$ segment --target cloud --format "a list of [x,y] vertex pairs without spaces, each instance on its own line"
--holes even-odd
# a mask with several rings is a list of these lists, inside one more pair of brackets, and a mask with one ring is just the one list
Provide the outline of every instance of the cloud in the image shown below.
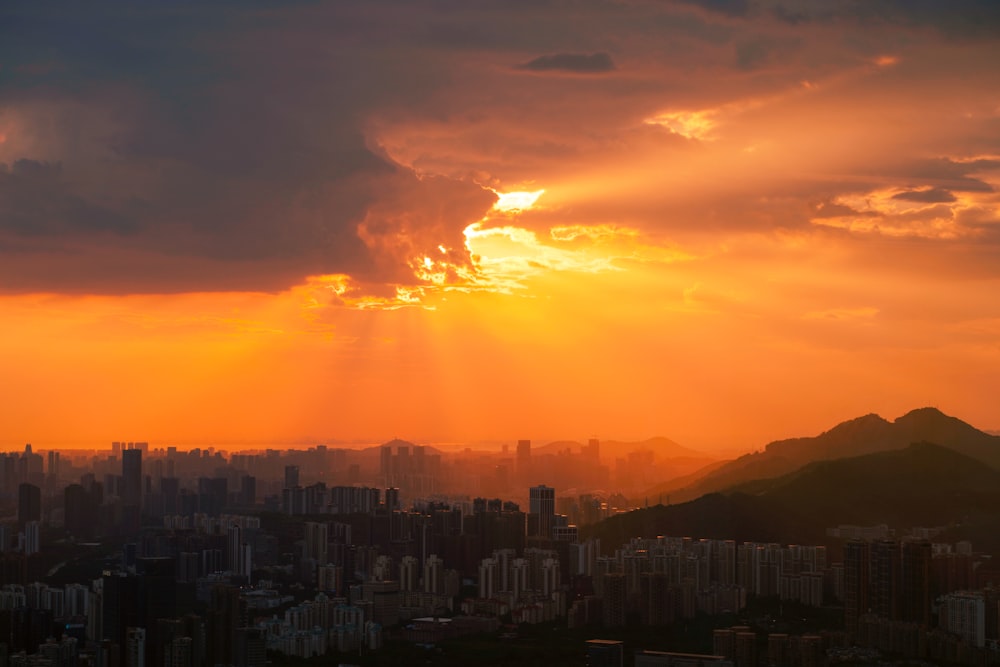
[[63,177],[61,165],[20,158],[10,166],[0,164],[0,230],[21,237],[39,237],[101,233],[127,235],[136,232],[139,226],[134,217],[125,211],[132,206],[127,202],[117,210],[77,194]]
[[[46,13],[27,7],[7,9],[0,21],[0,58],[8,77],[0,96],[0,288],[115,292],[235,289],[279,291],[311,275],[348,273],[367,283],[416,283],[406,251],[441,244],[462,248],[464,228],[490,208],[492,197],[473,181],[423,177],[387,157],[366,135],[365,120],[373,108],[394,107],[434,89],[436,75],[404,57],[382,62],[346,39],[360,18],[350,13],[292,5],[274,13],[252,3],[224,11],[190,2],[120,14],[108,8],[88,12]],[[406,201],[410,223],[400,223],[394,207]],[[455,217],[442,224],[441,212]]]
[[[882,210],[847,205],[842,197],[885,190],[896,204],[952,204],[929,214],[963,232],[990,224],[996,159],[963,157],[995,151],[995,69],[985,66],[993,45],[956,45],[901,20],[854,24],[848,41],[840,27],[817,18],[827,4],[815,2],[798,24],[773,20],[764,3],[706,1],[701,12],[681,3],[579,2],[570,25],[559,3],[471,3],[437,13],[419,1],[372,5],[310,3],[215,5],[182,1],[123,13],[110,6],[53,12],[27,5],[0,8],[0,138],[0,289],[112,292],[241,289],[280,292],[310,276],[345,275],[374,295],[462,280],[477,269],[462,231],[489,214],[497,192],[546,190],[545,208],[517,221],[544,240],[555,230],[633,229],[644,238],[681,245],[730,234],[815,229],[814,220],[877,222]],[[885,52],[898,57],[895,67],[871,66]],[[929,222],[898,218],[900,231]]]
[[732,17],[742,17],[747,15],[751,8],[751,0],[682,0],[683,3],[698,6],[712,12]]
[[842,22],[846,20],[853,20],[863,23],[881,22],[889,25],[933,28],[950,37],[959,38],[977,37],[994,38],[996,29],[1000,26],[1000,6],[991,0],[956,0],[946,4],[929,0],[853,0],[835,3],[823,2],[766,2],[754,1],[755,8],[772,13],[775,17],[793,24],[809,21],[824,22]]
[[586,54],[563,53],[540,56],[517,66],[517,69],[539,72],[552,72],[550,71],[577,73],[606,73],[616,69],[610,54],[602,53]]
[[892,195],[892,199],[924,203],[946,203],[955,202],[957,199],[954,194],[945,189],[937,188],[930,188],[922,190],[909,190]]

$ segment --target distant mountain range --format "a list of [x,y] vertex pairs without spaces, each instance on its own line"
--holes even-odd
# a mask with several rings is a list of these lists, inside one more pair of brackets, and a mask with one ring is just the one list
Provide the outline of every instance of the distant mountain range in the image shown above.
[[616,545],[634,536],[672,535],[762,541],[823,543],[826,528],[842,524],[870,525],[884,523],[897,527],[961,525],[965,537],[974,537],[976,547],[1000,548],[1000,471],[951,448],[922,441],[901,449],[809,463],[794,472],[772,478],[745,482],[720,493],[711,493],[691,501],[674,505],[660,505],[613,517],[583,531]]
[[840,424],[817,436],[774,441],[762,451],[748,454],[722,464],[712,464],[692,474],[666,481],[647,490],[643,497],[651,499],[667,497],[673,502],[691,500],[710,493],[728,490],[753,481],[780,477],[816,461],[833,460],[905,448],[913,442],[931,442],[982,462],[996,469],[1000,469],[1000,436],[985,433],[958,419],[944,414],[934,408],[921,408],[910,412],[890,422],[875,414],[866,415]]

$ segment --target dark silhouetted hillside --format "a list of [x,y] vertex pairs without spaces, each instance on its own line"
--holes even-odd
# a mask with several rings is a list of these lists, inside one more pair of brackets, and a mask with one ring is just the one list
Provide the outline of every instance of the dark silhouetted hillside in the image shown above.
[[777,477],[794,471],[811,462],[837,459],[905,448],[913,442],[933,442],[1000,469],[1000,437],[983,432],[958,419],[944,414],[934,408],[922,408],[910,412],[890,422],[873,413],[840,424],[818,436],[788,439],[772,442],[763,451],[745,455],[717,468],[694,480],[671,480],[650,489],[645,495],[652,498],[666,493],[679,500],[693,499],[705,494],[731,488],[750,481]]
[[903,449],[832,460],[813,462],[792,473],[775,478],[749,482],[678,505],[653,507],[608,519],[593,529],[593,534],[617,544],[622,536],[689,535],[695,537],[730,538],[738,541],[823,542],[828,527],[844,524],[870,525],[884,523],[898,527],[956,525],[995,526],[1000,512],[1000,472],[980,461],[943,446],[919,442]]

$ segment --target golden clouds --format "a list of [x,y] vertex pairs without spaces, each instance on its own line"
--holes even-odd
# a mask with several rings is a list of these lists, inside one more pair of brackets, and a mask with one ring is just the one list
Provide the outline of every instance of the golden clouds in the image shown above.
[[986,212],[995,217],[1000,210],[993,192],[954,192],[929,185],[919,187],[890,187],[867,192],[839,195],[828,202],[817,206],[818,216],[811,219],[812,224],[831,227],[864,234],[874,233],[892,237],[917,237],[927,239],[950,240],[975,237],[984,234],[983,227],[963,224],[962,220],[971,212]]

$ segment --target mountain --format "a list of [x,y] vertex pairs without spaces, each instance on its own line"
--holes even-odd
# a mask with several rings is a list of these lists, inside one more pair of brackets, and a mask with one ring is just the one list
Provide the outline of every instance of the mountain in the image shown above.
[[781,440],[769,443],[763,451],[745,455],[707,472],[697,479],[673,480],[659,484],[646,492],[646,498],[668,494],[676,500],[689,500],[708,493],[724,490],[753,480],[779,477],[814,461],[830,460],[904,448],[914,442],[924,441],[936,443],[1000,469],[1000,437],[983,432],[956,418],[944,414],[934,408],[921,408],[910,412],[890,422],[875,414],[866,415],[840,424],[817,436]]
[[870,525],[884,523],[898,527],[952,525],[960,522],[966,535],[976,534],[976,545],[998,546],[997,529],[1000,525],[1000,471],[947,447],[924,442],[901,449],[833,460],[813,462],[793,472],[776,478],[752,481],[678,505],[653,507],[613,517],[585,531],[617,545],[621,537],[667,535],[763,541],[823,543],[826,528],[842,524]]

